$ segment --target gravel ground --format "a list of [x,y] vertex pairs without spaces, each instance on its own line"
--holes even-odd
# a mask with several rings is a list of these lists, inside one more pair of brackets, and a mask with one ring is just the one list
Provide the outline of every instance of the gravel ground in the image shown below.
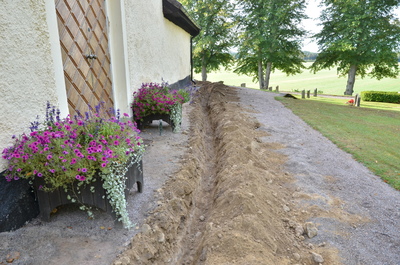
[[[396,265],[400,264],[400,193],[392,188],[372,173],[364,166],[353,159],[351,155],[341,150],[330,141],[309,126],[274,98],[277,94],[248,89],[238,89],[242,105],[253,108],[259,112],[255,115],[259,122],[263,125],[262,129],[271,134],[266,139],[271,142],[280,142],[286,147],[280,151],[289,157],[285,166],[288,171],[296,177],[299,193],[310,194],[304,199],[294,193],[294,197],[299,203],[319,206],[328,210],[338,205],[342,211],[330,216],[316,216],[310,220],[319,224],[318,238],[309,241],[315,244],[326,242],[338,249],[344,264],[351,265],[367,264],[374,265]],[[377,145],[376,148],[384,148]]]

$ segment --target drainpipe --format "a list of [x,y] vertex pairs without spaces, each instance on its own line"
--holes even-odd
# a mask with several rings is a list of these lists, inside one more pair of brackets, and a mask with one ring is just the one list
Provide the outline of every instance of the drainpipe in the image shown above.
[[195,37],[191,36],[190,41],[190,60],[191,70],[191,74],[190,78],[193,83],[195,83],[194,78],[193,80],[194,72],[193,74],[194,69],[193,62],[193,38]]

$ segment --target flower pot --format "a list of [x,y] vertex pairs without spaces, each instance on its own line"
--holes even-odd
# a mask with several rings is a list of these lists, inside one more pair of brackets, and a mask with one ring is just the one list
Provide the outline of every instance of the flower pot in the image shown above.
[[[39,216],[44,221],[50,221],[50,214],[56,207],[72,203],[68,197],[74,198],[78,201],[75,203],[82,203],[88,206],[94,206],[112,215],[115,220],[116,216],[108,200],[106,191],[103,187],[103,182],[100,176],[98,176],[98,180],[88,185],[82,185],[79,189],[80,193],[78,195],[75,183],[74,192],[72,191],[65,192],[65,189],[59,188],[51,192],[46,192],[39,189],[39,185],[43,185],[44,181],[39,178],[35,178],[34,185],[36,191],[40,212]],[[143,184],[143,172],[142,161],[138,162],[129,167],[125,175],[126,177],[126,182],[125,197],[127,197],[131,188],[137,182],[138,192],[142,192]],[[93,185],[95,193],[90,190]]]
[[[140,120],[136,120],[135,122],[137,123],[137,127],[139,130],[143,130],[144,125],[152,124],[153,120],[161,120],[167,123],[171,126],[172,130],[173,131],[174,131],[176,126],[171,117],[169,114],[151,114],[149,115],[142,118],[144,119]],[[180,124],[179,125],[180,127]]]
[[141,120],[136,120],[137,126],[138,129],[141,130],[143,129],[144,125],[151,124],[153,120],[162,120],[167,123],[171,126],[172,130],[174,130],[175,126],[175,125],[171,118],[169,114],[151,114],[146,116]]

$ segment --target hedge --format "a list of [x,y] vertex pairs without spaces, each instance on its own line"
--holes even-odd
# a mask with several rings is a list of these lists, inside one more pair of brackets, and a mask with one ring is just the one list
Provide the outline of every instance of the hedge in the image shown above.
[[400,103],[400,93],[396,92],[391,92],[373,91],[362,91],[361,93],[361,97],[363,101],[381,102],[392,103]]

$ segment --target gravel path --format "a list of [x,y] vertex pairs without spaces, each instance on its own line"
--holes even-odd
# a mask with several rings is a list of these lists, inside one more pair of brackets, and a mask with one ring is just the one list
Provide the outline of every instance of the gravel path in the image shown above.
[[374,265],[396,265],[400,264],[400,193],[382,181],[361,164],[357,162],[347,153],[341,150],[318,132],[314,130],[274,98],[277,94],[242,88],[239,93],[243,106],[250,106],[259,112],[255,115],[259,122],[264,125],[259,129],[267,131],[270,135],[266,141],[282,143],[285,147],[280,151],[289,157],[285,169],[296,177],[299,192],[293,195],[294,200],[304,205],[315,206],[327,210],[326,214],[314,216],[311,221],[319,224],[319,232],[317,237],[309,241],[316,245],[325,242],[337,248],[344,264],[349,265],[367,264]]

